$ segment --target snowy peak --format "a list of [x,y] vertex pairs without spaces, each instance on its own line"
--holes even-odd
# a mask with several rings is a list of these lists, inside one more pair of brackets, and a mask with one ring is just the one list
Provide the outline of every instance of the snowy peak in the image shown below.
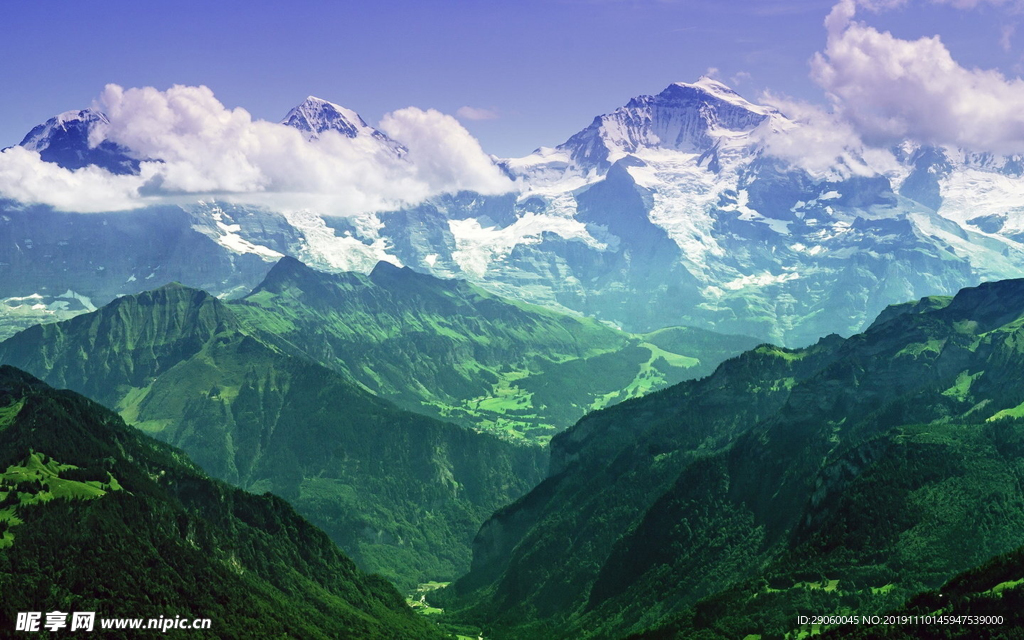
[[42,161],[55,163],[64,168],[73,170],[92,165],[98,166],[116,174],[133,174],[139,171],[139,161],[131,156],[127,149],[105,140],[95,144],[90,143],[90,134],[96,126],[109,123],[106,115],[92,108],[62,113],[33,128],[18,145],[24,148],[39,153]]
[[104,113],[91,109],[77,110],[68,111],[48,119],[45,123],[38,125],[31,130],[18,145],[24,148],[34,151],[43,151],[50,147],[57,138],[70,136],[88,139],[88,135],[92,128],[98,124],[110,124]]
[[368,125],[355,111],[314,96],[309,96],[300,104],[291,110],[280,123],[303,132],[309,141],[319,139],[322,134],[328,131],[335,131],[349,138],[373,138],[392,153],[400,157],[408,151],[403,146],[378,130]]
[[309,96],[301,104],[290,110],[281,123],[305,132],[310,139],[317,139],[321,133],[331,130],[337,131],[348,137],[353,138],[368,130],[374,132],[356,112],[341,106],[313,96]]
[[735,110],[741,113],[745,112],[759,118],[755,118],[759,122],[765,118],[775,115],[779,115],[778,111],[772,108],[751,103],[731,88],[721,82],[703,75],[694,83],[673,83],[655,98],[665,102],[676,100],[685,102],[702,101],[718,111],[726,111]]
[[644,95],[632,99],[624,107],[596,118],[590,126],[572,137],[558,149],[568,152],[574,164],[585,169],[605,169],[620,157],[646,149],[667,149],[693,153],[703,153],[714,149],[725,140],[745,143],[750,132],[768,119],[785,119],[777,110],[749,102],[727,86],[711,78],[703,77],[694,83],[674,83],[655,96]]

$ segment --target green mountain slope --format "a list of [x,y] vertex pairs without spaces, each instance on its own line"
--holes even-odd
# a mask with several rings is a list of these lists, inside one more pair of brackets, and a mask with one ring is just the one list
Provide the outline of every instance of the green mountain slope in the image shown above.
[[872,620],[856,624],[834,625],[823,629],[822,638],[867,638],[899,640],[924,637],[940,639],[969,639],[973,638],[1006,639],[1020,639],[1024,634],[1024,546],[1011,552],[997,556],[979,566],[959,574],[939,589],[918,594],[898,609],[886,613],[891,616],[889,625]]
[[129,427],[113,413],[73,392],[57,391],[16,369],[0,366],[0,600],[0,630],[13,636],[18,612],[96,611],[95,635],[105,637],[138,637],[139,631],[102,632],[99,618],[210,618],[209,631],[189,630],[191,638],[276,638],[441,638],[435,627],[412,614],[394,587],[378,576],[365,575],[321,532],[297,515],[283,500],[270,495],[254,496],[208,478],[180,452]]
[[684,384],[589,415],[553,440],[550,476],[528,495],[493,516],[477,535],[471,572],[438,597],[463,620],[484,626],[490,637],[617,637],[655,627],[652,637],[779,637],[795,629],[795,613],[877,613],[894,608],[919,590],[937,587],[957,572],[1022,544],[1024,527],[1022,428],[1016,419],[1024,405],[1024,281],[1006,281],[964,290],[954,298],[932,299],[890,310],[864,333],[846,340],[833,336],[800,351],[764,346],[726,362],[709,378]]
[[382,262],[367,276],[355,273],[328,274],[312,270],[293,258],[283,258],[252,293],[230,305],[255,333],[288,353],[302,354],[353,378],[370,391],[413,411],[512,436],[543,442],[590,411],[684,380],[710,374],[721,361],[756,345],[755,339],[686,328],[668,329],[642,336],[627,334],[591,320],[500,298],[460,280],[442,280]]
[[468,566],[471,537],[487,515],[523,494],[540,479],[547,457],[539,447],[511,444],[497,438],[400,410],[358,387],[343,376],[300,357],[286,355],[247,329],[232,307],[201,291],[170,285],[151,292],[121,298],[97,311],[65,322],[34,327],[0,344],[0,361],[23,368],[52,384],[80,392],[119,412],[129,423],[186,451],[209,474],[255,492],[271,491],[290,501],[298,511],[324,530],[365,569],[384,574],[405,589],[427,579],[451,579]]

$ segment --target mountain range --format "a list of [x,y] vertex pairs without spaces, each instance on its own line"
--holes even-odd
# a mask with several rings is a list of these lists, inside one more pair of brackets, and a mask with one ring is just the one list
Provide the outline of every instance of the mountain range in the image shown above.
[[[657,95],[636,97],[614,112],[600,116],[564,143],[518,159],[494,160],[515,185],[506,196],[461,192],[438,196],[400,210],[367,212],[355,218],[329,217],[309,209],[279,210],[206,199],[125,213],[80,216],[7,201],[0,212],[0,294],[14,327],[58,313],[69,299],[87,298],[94,306],[174,280],[221,295],[239,294],[254,287],[281,255],[290,255],[320,269],[369,273],[381,259],[443,278],[460,277],[506,297],[585,314],[640,334],[677,324],[748,335],[786,345],[808,344],[832,331],[847,335],[863,329],[885,306],[928,295],[950,294],[980,281],[1024,276],[1024,227],[1016,208],[1023,185],[1020,159],[904,144],[885,151],[887,162],[852,151],[823,164],[779,153],[809,127],[773,108],[752,103],[718,81],[703,78],[694,83],[674,83]],[[21,145],[68,169],[90,164],[117,172],[131,171],[140,154],[88,136],[103,122],[104,114],[88,110],[63,114],[34,129]],[[350,109],[311,97],[289,113],[281,124],[301,130],[312,145],[327,130],[366,141],[366,153],[408,157],[404,145],[368,125]],[[122,251],[97,251],[116,242]]]
[[723,363],[713,375],[595,412],[552,440],[549,476],[527,495],[493,515],[477,534],[471,571],[437,599],[494,638],[617,637],[649,631],[650,637],[779,637],[796,631],[796,613],[877,614],[897,608],[918,592],[938,588],[957,573],[1021,546],[1024,504],[1020,498],[1022,425],[1021,333],[1024,322],[1024,280],[1010,280],[965,289],[953,297],[931,298],[889,308],[864,332],[846,339],[833,335],[800,350],[765,345]]
[[[634,98],[559,144],[521,158],[488,160],[510,185],[506,193],[448,190],[397,208],[340,216],[270,198],[249,205],[243,194],[169,194],[147,183],[151,204],[131,211],[85,212],[0,200],[0,576],[2,624],[19,611],[123,601],[125,615],[157,615],[174,608],[268,636],[442,637],[437,619],[463,636],[494,638],[791,638],[821,632],[837,637],[971,637],[967,629],[804,626],[797,615],[996,613],[1016,622],[1022,582],[1024,444],[1024,160],[907,143],[887,149],[835,149],[809,144],[815,124],[745,98],[715,79],[705,78]],[[59,114],[30,131],[16,150],[73,171],[132,178],[167,161],[106,138],[115,117],[90,109]],[[350,143],[350,160],[416,166],[418,147],[385,122],[376,130],[350,109],[310,96],[272,127],[302,149]],[[414,617],[397,592],[417,588],[415,605],[434,621]],[[991,637],[1015,637],[1009,627],[985,629]],[[54,562],[71,567],[54,581]]]
[[533,487],[546,465],[546,456],[540,447],[510,444],[492,436],[401,410],[365,391],[350,379],[304,358],[286,355],[248,330],[231,307],[202,291],[171,284],[151,292],[121,298],[95,312],[56,324],[38,325],[2,343],[0,361],[34,372],[52,384],[82,392],[113,409],[142,431],[183,449],[209,474],[253,492],[270,491],[289,500],[300,513],[322,528],[366,570],[382,574],[406,588],[429,579],[452,579],[468,564],[469,544],[479,523],[490,513]]
[[755,338],[719,334],[687,327],[673,327],[649,334],[632,335],[589,319],[500,298],[462,280],[442,280],[381,261],[368,276],[352,272],[329,274],[314,270],[292,258],[282,258],[251,293],[228,304],[265,340],[286,352],[303,355],[352,378],[369,391],[411,410],[507,436],[542,443],[592,410],[684,380],[709,375],[720,362],[759,344]]
[[[452,579],[468,567],[471,538],[486,516],[534,487],[546,468],[547,452],[526,442],[544,442],[588,411],[711,370],[723,359],[756,344],[753,339],[678,328],[639,338],[588,320],[498,298],[462,281],[446,281],[384,264],[368,275],[320,273],[291,258],[283,258],[248,296],[230,302],[175,284],[118,299],[101,309],[58,323],[38,325],[0,343],[0,361],[24,369],[54,385],[78,391],[118,411],[125,420],[149,434],[182,448],[211,475],[252,491],[271,491],[290,500],[302,514],[321,527],[366,569],[381,573],[405,587],[436,579]],[[425,417],[424,413],[464,423],[460,426]]]
[[[323,293],[340,280],[286,259],[253,300],[225,303],[203,292],[173,285],[130,297],[61,323],[40,325],[0,344],[0,360],[37,367],[58,384],[85,387],[145,431],[181,445],[211,472],[253,490],[279,493],[366,564],[408,589],[426,575],[455,575],[464,571],[466,541],[486,513],[493,513],[476,534],[470,571],[447,588],[424,596],[443,609],[446,624],[495,638],[606,637],[778,637],[806,631],[793,614],[1001,615],[1016,620],[1024,505],[1019,496],[1024,395],[1021,375],[1024,280],[1000,281],[887,308],[865,332],[847,338],[831,335],[802,350],[762,345],[724,362],[712,374],[595,411],[552,439],[547,477],[538,483],[538,451],[396,409],[348,377],[284,349],[295,336],[280,330],[276,346],[259,332],[257,322],[300,317],[302,293]],[[19,563],[36,563],[42,541],[78,555],[94,538],[92,532],[67,543],[50,529],[95,509],[115,499],[147,500],[166,473],[169,495],[202,518],[228,504],[248,524],[264,503],[295,519],[280,499],[246,495],[208,480],[178,452],[124,426],[119,417],[69,392],[57,392],[8,366],[0,370],[0,426],[11,451],[3,482],[0,562],[15,563],[0,573],[23,596],[4,615],[46,600],[39,582],[26,582]],[[281,584],[281,568],[298,566],[294,551],[274,550],[275,533],[238,561],[268,567],[270,586],[237,587],[222,577],[205,577],[218,592],[255,588],[288,613],[307,578]],[[429,638],[430,627],[415,629],[391,588],[381,581],[354,605],[373,609],[378,620],[347,631],[361,637],[393,633]],[[131,534],[113,546],[144,564],[142,535],[161,541],[177,530],[132,511],[103,520]],[[199,597],[195,615],[215,610],[233,629],[262,620],[271,629],[289,616],[220,609]],[[215,560],[250,535],[220,514],[208,530]],[[908,637],[904,627],[830,628],[836,636]],[[353,623],[343,616],[307,621],[313,634]],[[94,575],[107,560],[101,554],[88,562],[66,560],[81,575]],[[431,277],[407,272],[419,293],[428,289]],[[136,592],[160,593],[147,571]],[[289,304],[259,295],[274,290],[291,294]],[[312,579],[338,570],[305,564]],[[63,597],[94,606],[88,590]],[[235,311],[249,304],[263,309],[245,320]],[[948,628],[943,637],[972,637],[966,630]],[[320,533],[310,530],[292,543],[305,545]],[[391,624],[407,626],[400,633],[379,630]],[[393,603],[387,615],[372,598]],[[469,285],[440,282],[448,292]],[[361,580],[351,567],[343,580]]]

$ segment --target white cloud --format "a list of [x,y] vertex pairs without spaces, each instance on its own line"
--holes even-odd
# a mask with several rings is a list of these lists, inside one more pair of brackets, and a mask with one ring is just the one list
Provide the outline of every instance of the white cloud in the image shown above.
[[138,196],[138,190],[145,181],[137,176],[115,176],[104,170],[94,167],[87,167],[73,171],[66,170],[55,164],[43,162],[37,152],[17,147],[12,147],[0,153],[0,195],[27,204],[44,204],[53,206],[59,209],[92,212],[133,208],[141,205],[142,200]]
[[116,85],[108,85],[100,95],[99,106],[111,122],[93,129],[89,143],[97,144],[105,139],[127,147],[143,158],[156,158],[163,162],[158,172],[163,181],[161,186],[168,191],[200,192],[219,191],[240,192],[265,190],[273,178],[261,165],[272,162],[268,154],[287,154],[289,138],[297,138],[281,127],[265,122],[254,122],[248,112],[240,108],[228,110],[214,96],[212,91],[205,87],[175,86],[164,92],[151,87],[125,90]]
[[383,127],[410,151],[401,159],[370,136],[349,138],[332,130],[309,142],[299,131],[283,125],[254,119],[243,108],[227,109],[207,87],[175,86],[163,92],[153,88],[127,89],[109,84],[100,96],[98,107],[107,114],[110,123],[93,131],[90,142],[94,145],[105,139],[127,147],[143,161],[139,176],[116,176],[93,166],[73,172],[40,160],[37,153],[18,148],[0,154],[0,194],[24,202],[48,204],[61,209],[81,211],[116,210],[210,194],[236,202],[249,202],[277,208],[313,208],[326,215],[349,215],[415,203],[436,194],[467,188],[489,194],[508,191],[513,187],[469,133],[454,118],[432,111],[407,108],[385,116]]
[[469,106],[462,106],[456,111],[456,115],[461,119],[477,121],[487,120],[491,120],[499,118],[499,114],[497,110],[493,108],[481,108]]
[[454,118],[431,109],[426,111],[411,107],[387,114],[380,123],[380,128],[391,137],[404,143],[409,149],[408,158],[412,164],[416,177],[442,191],[472,190],[485,194],[494,194],[510,191],[511,183],[482,149],[478,141]]
[[872,149],[865,146],[853,126],[834,112],[830,112],[816,105],[765,92],[760,97],[760,102],[773,107],[785,114],[793,124],[776,131],[766,127],[761,130],[761,141],[767,153],[801,168],[819,178],[833,178],[884,173],[895,167],[895,158],[888,151]]
[[[926,144],[948,144],[980,151],[1007,153],[1024,151],[1024,121],[1019,117],[1024,110],[1024,80],[1007,78],[997,70],[967,69],[956,62],[938,36],[906,41],[854,20],[858,6],[888,8],[898,3],[841,0],[825,20],[828,37],[826,49],[812,59],[812,77],[828,92],[837,113],[849,121],[868,143],[883,145],[907,138]],[[947,0],[951,4],[967,7],[977,5],[978,1]]]
[[749,81],[752,79],[752,75],[748,72],[744,71],[739,71],[729,79],[733,86],[737,86]]

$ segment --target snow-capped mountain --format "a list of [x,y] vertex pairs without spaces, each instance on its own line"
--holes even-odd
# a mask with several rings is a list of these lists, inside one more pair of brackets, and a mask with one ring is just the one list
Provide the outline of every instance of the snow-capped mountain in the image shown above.
[[[260,282],[272,265],[285,254],[296,255],[328,269],[370,271],[386,253],[378,239],[376,245],[355,238],[363,227],[344,221],[332,221],[334,228],[313,211],[278,212],[205,200],[183,205],[161,205],[127,212],[76,214],[0,199],[0,339],[37,322],[64,318],[104,304],[121,295],[137,293],[175,280],[225,297],[244,293]],[[64,112],[31,129],[18,146],[39,153],[42,160],[73,170],[93,165],[117,174],[139,174],[141,155],[102,138],[89,140],[96,127],[110,124],[106,115],[94,109]],[[313,145],[325,132],[334,131],[346,137],[366,139],[368,152],[404,157],[406,148],[369,125],[354,111],[312,96],[290,111],[281,124],[299,129]]]
[[137,159],[132,158],[124,148],[108,141],[103,141],[96,145],[90,145],[89,136],[95,126],[108,123],[106,116],[101,112],[91,109],[64,112],[33,128],[18,145],[26,149],[39,152],[44,161],[56,163],[67,169],[76,169],[90,165],[98,166],[116,174],[136,173],[140,164]]
[[[949,293],[980,280],[1024,276],[1024,245],[1005,234],[998,237],[969,222],[981,208],[1005,209],[1016,188],[1024,197],[1024,182],[996,170],[992,159],[948,158],[942,150],[904,148],[896,170],[851,172],[843,165],[825,175],[815,175],[766,153],[765,140],[790,134],[801,126],[774,109],[749,102],[717,81],[703,78],[694,84],[674,84],[656,96],[643,96],[604,116],[556,148],[541,148],[529,157],[505,161],[506,170],[519,178],[523,191],[507,212],[482,225],[444,204],[436,209],[452,233],[450,262],[439,253],[430,268],[470,277],[505,293],[526,291],[531,301],[561,304],[633,329],[650,329],[672,323],[695,324],[757,335],[779,342],[801,345],[829,332],[853,333],[887,304],[928,294]],[[395,242],[397,256],[409,264],[424,260],[403,250],[417,242]],[[980,204],[977,192],[982,181],[988,184]],[[1000,221],[985,217],[989,230]]]
[[618,160],[629,155],[655,150],[698,154],[700,163],[715,172],[719,169],[721,155],[740,155],[769,131],[778,131],[796,126],[775,109],[751,103],[719,81],[704,76],[694,83],[674,83],[656,96],[639,96],[613,112],[596,117],[590,125],[553,149],[542,147],[528,157],[504,161],[509,170],[534,182],[542,176],[547,180],[574,174],[603,175]]
[[308,140],[317,140],[325,131],[335,131],[349,138],[369,138],[375,140],[399,157],[407,153],[407,149],[380,131],[368,125],[355,111],[310,95],[302,103],[290,110],[281,123],[304,132]]
[[570,138],[557,148],[569,155],[574,165],[584,169],[607,169],[612,163],[625,156],[646,150],[657,149],[709,155],[704,158],[713,171],[719,146],[736,147],[747,143],[753,130],[766,124],[779,126],[789,121],[776,110],[752,104],[718,81],[704,77],[692,84],[674,83],[656,96],[641,96],[611,113],[597,117],[591,125]]
[[[654,96],[641,96],[595,121],[562,144],[500,163],[517,190],[496,197],[464,192],[435,197],[403,210],[363,213],[347,218],[327,217],[314,210],[277,211],[210,200],[174,207],[160,231],[144,232],[146,211],[108,219],[127,238],[116,269],[121,282],[95,277],[114,258],[90,253],[90,278],[67,273],[50,295],[71,289],[99,303],[142,284],[137,279],[174,272],[178,280],[226,294],[254,280],[281,255],[291,255],[322,269],[368,271],[381,259],[441,276],[466,278],[503,295],[591,315],[634,331],[683,324],[754,335],[795,346],[832,332],[852,333],[871,321],[885,305],[930,295],[951,293],[984,280],[1024,276],[1024,182],[1020,158],[1002,158],[906,144],[892,151],[891,162],[873,170],[865,160],[854,170],[841,162],[831,171],[814,173],[772,155],[767,141],[798,133],[803,125],[770,107],[754,104],[714,79],[702,78],[694,83],[676,83]],[[68,255],[79,240],[50,232],[32,232],[33,220],[13,205],[1,213],[17,234],[0,229],[0,298],[47,293],[38,277],[26,286],[16,284],[35,263],[26,255]],[[371,154],[387,148],[400,155],[406,150],[344,107],[311,97],[290,112],[282,123],[305,132],[311,145],[326,131],[379,142],[366,147]],[[26,140],[54,139],[54,132],[76,130],[58,118],[33,131]],[[163,259],[153,248],[169,234],[182,244]],[[205,256],[191,272],[183,250]],[[87,137],[79,134],[77,152],[88,152]],[[127,264],[136,253],[139,266]]]
[[[90,140],[90,134],[98,127],[110,124],[104,113],[92,108],[62,113],[33,128],[18,145],[25,149],[38,152],[43,160],[72,170],[91,165],[98,166],[116,174],[138,173],[140,157],[129,149],[105,139]],[[326,131],[335,131],[348,138],[359,138],[373,141],[375,145],[398,157],[404,156],[408,152],[406,148],[380,131],[370,126],[354,111],[319,98],[311,96],[290,110],[280,124],[302,131],[308,141],[318,140]]]
[[77,111],[68,111],[60,114],[35,127],[24,137],[18,146],[35,151],[44,151],[54,144],[62,136],[73,136],[76,142],[88,141],[88,134],[95,123],[110,124],[105,115],[92,109],[85,109]]

